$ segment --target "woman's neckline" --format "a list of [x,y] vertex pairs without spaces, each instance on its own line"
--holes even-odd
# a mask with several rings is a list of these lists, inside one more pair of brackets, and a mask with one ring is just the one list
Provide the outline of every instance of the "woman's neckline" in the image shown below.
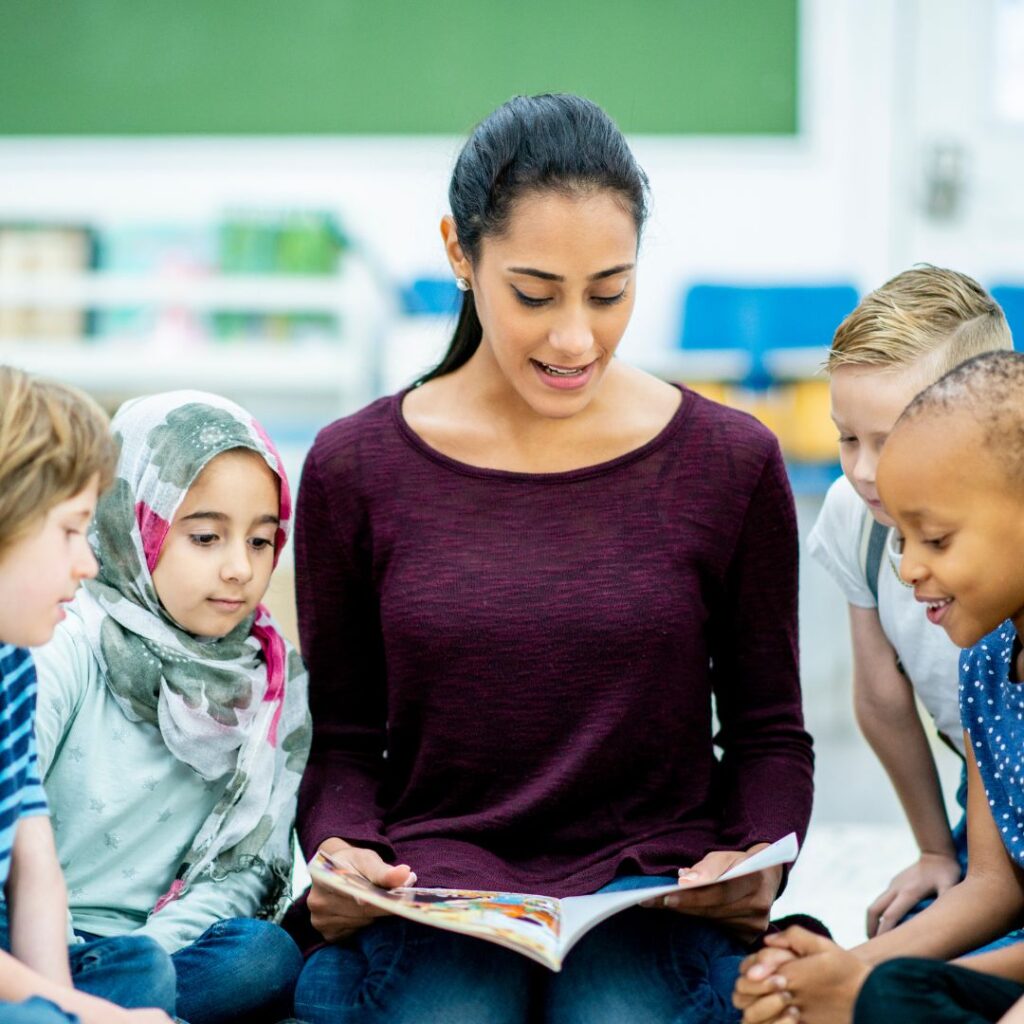
[[612,458],[567,470],[547,472],[530,472],[479,466],[459,460],[442,452],[425,441],[408,423],[402,409],[404,399],[414,388],[408,387],[393,395],[390,401],[393,420],[402,437],[417,451],[441,466],[464,475],[481,478],[543,482],[562,482],[600,475],[642,459],[665,444],[684,423],[698,395],[681,385],[673,384],[681,393],[681,400],[671,417],[655,435],[641,445]]

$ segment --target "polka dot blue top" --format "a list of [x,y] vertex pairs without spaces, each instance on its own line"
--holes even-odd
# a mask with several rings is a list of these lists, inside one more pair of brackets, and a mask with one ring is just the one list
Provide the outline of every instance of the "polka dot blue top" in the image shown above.
[[960,700],[962,722],[970,738],[993,818],[1012,857],[1018,863],[1024,865],[1024,684],[1012,681],[1012,669],[1016,631],[1012,621],[1008,620],[961,655]]

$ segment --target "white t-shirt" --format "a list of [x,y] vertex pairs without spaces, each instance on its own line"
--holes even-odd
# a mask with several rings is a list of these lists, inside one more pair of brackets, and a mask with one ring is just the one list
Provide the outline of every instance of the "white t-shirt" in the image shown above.
[[[895,650],[917,695],[934,720],[936,727],[964,754],[964,748],[958,701],[958,669],[960,652],[943,629],[927,621],[924,605],[916,601],[912,590],[898,577],[899,555],[888,543],[878,573],[878,613],[883,632]],[[864,518],[870,513],[847,479],[841,476],[830,488],[808,540],[809,553],[827,570],[840,587],[850,604],[865,608],[877,607],[859,557]]]

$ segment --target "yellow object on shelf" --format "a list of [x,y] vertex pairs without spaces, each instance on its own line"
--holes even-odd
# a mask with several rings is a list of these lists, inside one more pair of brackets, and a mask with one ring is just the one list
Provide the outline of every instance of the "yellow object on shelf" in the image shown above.
[[765,390],[752,390],[719,382],[699,382],[688,386],[706,397],[751,414],[776,434],[784,455],[788,460],[813,463],[832,463],[838,458],[835,428],[831,420],[828,382],[823,380],[804,380],[777,385]]
[[752,415],[779,437],[784,428],[785,409],[780,400],[779,390],[775,387],[764,390],[752,390],[733,386],[727,389],[726,404],[746,412]]
[[834,461],[838,458],[837,433],[830,415],[830,400],[828,382],[824,380],[804,380],[785,385],[785,411],[779,436],[786,458],[807,462],[819,462]]
[[697,393],[704,397],[722,404],[730,404],[728,396],[729,387],[724,383],[717,381],[687,381],[686,386]]

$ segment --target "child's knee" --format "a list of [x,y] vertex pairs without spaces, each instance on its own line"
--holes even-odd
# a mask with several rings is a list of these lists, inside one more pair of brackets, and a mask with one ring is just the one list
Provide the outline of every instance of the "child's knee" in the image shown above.
[[169,1006],[173,1007],[176,995],[176,973],[171,955],[158,943],[147,936],[126,936],[119,940],[122,944],[119,953],[140,982],[144,982],[157,1000],[153,1005],[164,1007]]
[[171,956],[152,938],[139,934],[91,940],[77,957],[76,947],[72,947],[75,986],[125,1007],[158,1007],[173,1015],[177,986],[175,967]]

